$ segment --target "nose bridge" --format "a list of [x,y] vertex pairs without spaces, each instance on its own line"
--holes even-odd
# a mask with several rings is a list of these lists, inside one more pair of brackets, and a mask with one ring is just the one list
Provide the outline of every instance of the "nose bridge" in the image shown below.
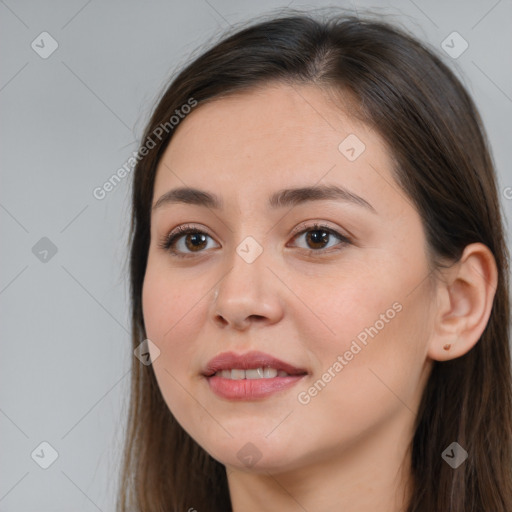
[[272,265],[269,260],[270,252],[255,237],[247,236],[233,249],[227,260],[228,271],[216,287],[215,315],[222,318],[228,323],[243,325],[251,317],[265,318],[270,321],[275,321],[281,315],[281,308],[279,295],[273,275],[267,267]]
[[268,278],[266,266],[269,264],[267,251],[263,246],[263,242],[259,242],[252,236],[246,236],[240,243],[233,248],[232,252],[228,257],[228,261],[229,271],[219,285],[219,293],[228,291],[245,296],[255,295],[261,292],[264,285],[264,281]]

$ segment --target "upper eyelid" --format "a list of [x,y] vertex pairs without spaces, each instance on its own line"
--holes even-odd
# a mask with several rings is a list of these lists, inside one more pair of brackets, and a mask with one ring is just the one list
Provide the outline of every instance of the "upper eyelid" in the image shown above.
[[[303,223],[298,226],[299,227],[294,228],[291,234],[294,237],[301,234],[305,231],[322,229],[330,231],[345,238],[349,238],[350,237],[339,232],[338,229],[327,225],[319,221],[311,221],[314,223],[310,225]],[[166,237],[167,238],[188,234],[186,230],[201,232],[213,238],[215,237],[209,233],[208,229],[191,224],[183,224],[173,229]]]
[[332,227],[328,225],[321,221],[313,221],[312,220],[313,224],[307,224],[305,220],[305,223],[301,224],[296,228],[292,232],[292,236],[294,237],[308,231],[317,230],[325,230],[331,232],[340,236],[340,237],[348,239],[349,237],[340,232],[338,228]]

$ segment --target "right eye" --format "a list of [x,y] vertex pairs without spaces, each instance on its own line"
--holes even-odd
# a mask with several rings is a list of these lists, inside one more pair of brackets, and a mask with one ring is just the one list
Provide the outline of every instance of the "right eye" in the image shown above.
[[201,230],[192,226],[184,225],[185,226],[180,226],[164,237],[158,246],[168,251],[173,255],[177,257],[189,257],[196,253],[203,252],[203,250],[208,244],[208,238],[212,239],[208,234]]

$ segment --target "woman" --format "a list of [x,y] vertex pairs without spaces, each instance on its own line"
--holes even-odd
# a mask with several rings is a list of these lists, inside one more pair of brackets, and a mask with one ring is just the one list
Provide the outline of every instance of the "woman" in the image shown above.
[[196,58],[172,81],[156,107],[145,132],[134,173],[131,254],[133,349],[153,362],[142,364],[134,357],[131,403],[118,511],[164,511],[293,510],[322,511],[512,511],[512,419],[509,332],[508,262],[493,166],[480,116],[462,84],[434,53],[400,29],[381,22],[342,15],[323,20],[295,12],[239,29]]

